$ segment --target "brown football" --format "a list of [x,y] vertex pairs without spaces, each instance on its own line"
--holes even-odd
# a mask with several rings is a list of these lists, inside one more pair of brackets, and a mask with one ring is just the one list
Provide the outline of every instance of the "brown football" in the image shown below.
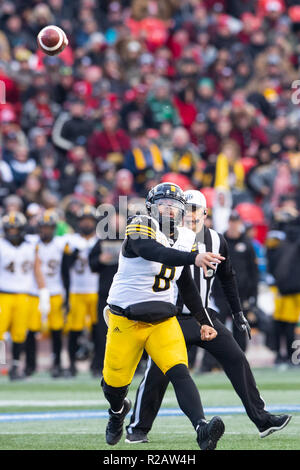
[[39,33],[37,39],[38,47],[46,54],[52,56],[61,53],[68,44],[68,40],[64,31],[60,28],[54,25],[50,25],[43,28]]

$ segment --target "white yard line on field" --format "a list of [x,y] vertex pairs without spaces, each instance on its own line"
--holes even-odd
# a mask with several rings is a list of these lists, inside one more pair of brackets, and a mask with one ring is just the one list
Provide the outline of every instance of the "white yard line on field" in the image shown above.
[[[0,408],[11,407],[30,407],[34,408],[43,407],[55,408],[63,406],[66,407],[71,407],[94,406],[107,406],[107,401],[105,400],[69,400],[33,400],[19,399],[21,400],[14,399],[12,400],[6,399],[4,400],[0,400]],[[176,405],[176,399],[164,400],[164,405]]]

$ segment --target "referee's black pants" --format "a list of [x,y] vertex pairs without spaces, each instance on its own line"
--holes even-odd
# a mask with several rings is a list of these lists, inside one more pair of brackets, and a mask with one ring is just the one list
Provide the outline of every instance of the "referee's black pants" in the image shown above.
[[[182,316],[178,317],[179,322],[185,338],[187,349],[194,345],[204,348],[214,356],[221,365],[241,400],[249,417],[258,428],[264,425],[268,418],[269,414],[264,408],[265,404],[258,391],[251,369],[244,353],[234,338],[232,334],[224,325],[221,321],[214,317],[212,309],[210,312],[214,319],[214,327],[218,333],[217,337],[211,341],[201,341],[200,328],[196,320],[190,315]],[[169,382],[167,378],[149,357],[146,371],[137,391],[134,407],[129,426],[126,428],[129,433],[137,429],[141,430],[146,433],[150,431],[154,420],[159,410],[166,390]]]

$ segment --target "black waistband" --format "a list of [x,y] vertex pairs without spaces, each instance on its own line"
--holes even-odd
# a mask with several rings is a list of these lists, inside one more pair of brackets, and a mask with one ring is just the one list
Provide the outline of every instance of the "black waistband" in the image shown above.
[[[120,307],[115,305],[109,304],[109,307],[112,313],[116,315],[123,316],[127,316],[126,314],[126,310]],[[176,307],[177,311],[177,315],[180,319],[182,318],[186,319],[187,318],[191,318],[194,316],[191,314],[183,314],[181,313],[181,309],[180,307]]]
[[115,305],[109,304],[109,308],[113,314],[121,316],[125,316],[125,310],[120,307]]

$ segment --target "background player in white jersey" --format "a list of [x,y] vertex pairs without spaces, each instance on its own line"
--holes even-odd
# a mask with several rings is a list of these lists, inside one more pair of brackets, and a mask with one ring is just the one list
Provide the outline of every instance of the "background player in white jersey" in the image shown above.
[[47,292],[49,296],[49,313],[43,319],[38,306],[38,287],[34,278],[30,292],[30,305],[29,328],[27,336],[25,348],[26,354],[26,365],[25,372],[27,376],[32,375],[36,368],[36,333],[40,331],[42,326],[42,320],[48,323],[47,325],[50,330],[52,343],[53,362],[51,370],[51,374],[54,378],[62,375],[61,360],[62,338],[62,333],[64,324],[63,301],[64,290],[61,272],[63,254],[66,246],[66,237],[54,236],[58,219],[55,211],[47,210],[40,218],[38,222],[38,230],[39,234],[36,243],[38,255],[41,263],[41,268],[44,276]]
[[9,372],[9,376],[11,380],[21,379],[25,376],[19,371],[19,362],[23,344],[25,340],[28,327],[29,305],[29,299],[28,294],[32,284],[32,277],[36,278],[39,296],[39,308],[43,311],[47,311],[47,297],[45,289],[45,284],[39,261],[35,244],[26,241],[24,237],[25,233],[26,219],[22,213],[12,212],[2,217],[2,224],[4,232],[4,238],[0,240],[0,340],[3,340],[6,332],[10,332],[12,343],[12,365]]
[[78,232],[70,237],[68,245],[63,258],[63,274],[65,286],[69,296],[69,311],[67,324],[69,331],[69,339],[68,346],[70,365],[70,375],[75,376],[77,372],[76,365],[76,353],[78,345],[78,339],[85,327],[90,325],[91,329],[97,322],[98,281],[99,275],[92,272],[89,266],[88,258],[91,250],[97,240],[95,231],[96,227],[96,211],[94,207],[85,205],[78,215]]
[[[189,265],[202,263],[202,255],[191,252],[195,237],[191,230],[179,226],[185,207],[185,198],[181,188],[170,183],[161,183],[151,190],[145,203],[152,217],[139,215],[128,222],[126,236],[119,259],[119,267],[112,284],[108,298],[108,330],[102,381],[103,392],[110,405],[109,420],[106,430],[106,442],[114,446],[122,436],[124,419],[131,405],[126,395],[135,370],[145,348],[147,352],[172,383],[180,407],[192,423],[197,433],[197,441],[201,449],[214,449],[224,430],[224,425],[220,417],[214,417],[208,424],[205,420],[203,409],[198,391],[188,371],[187,364],[187,353],[182,332],[176,318],[176,307],[174,303],[174,285],[176,281],[185,301],[199,322],[203,340],[212,340],[216,334],[208,314],[204,309],[197,289],[191,277]],[[212,259],[218,264],[223,258],[216,254]]]

